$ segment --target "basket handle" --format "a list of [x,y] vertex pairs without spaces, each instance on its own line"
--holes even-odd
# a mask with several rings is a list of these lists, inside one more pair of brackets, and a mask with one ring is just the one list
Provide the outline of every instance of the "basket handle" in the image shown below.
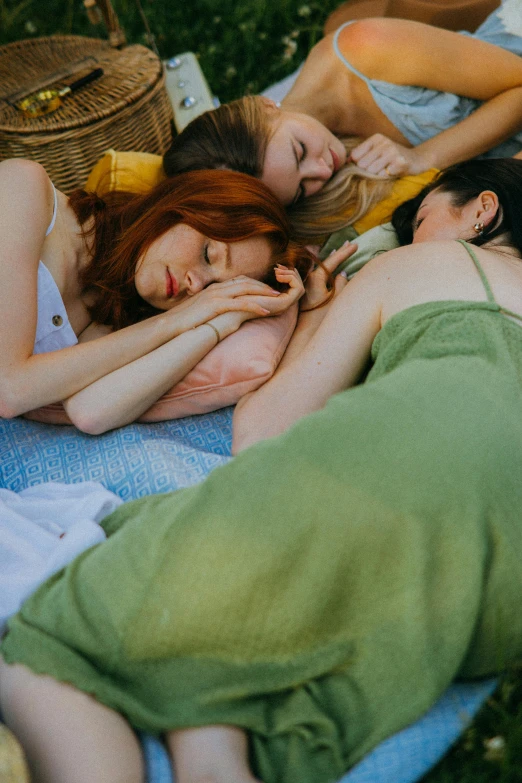
[[91,21],[95,24],[100,21],[99,17],[100,13],[108,32],[110,45],[114,47],[124,46],[126,43],[126,37],[124,32],[119,23],[118,18],[113,8],[110,0],[83,0],[88,15]]

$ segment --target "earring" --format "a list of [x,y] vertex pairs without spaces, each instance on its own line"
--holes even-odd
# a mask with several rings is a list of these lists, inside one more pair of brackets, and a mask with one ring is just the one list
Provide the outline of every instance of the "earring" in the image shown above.
[[476,222],[473,227],[475,232],[479,235],[483,234],[484,228],[485,226],[483,222]]

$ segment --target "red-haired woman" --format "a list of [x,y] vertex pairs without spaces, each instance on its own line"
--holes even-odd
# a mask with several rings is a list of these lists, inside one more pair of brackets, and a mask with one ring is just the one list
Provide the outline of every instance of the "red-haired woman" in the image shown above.
[[[194,172],[163,183],[144,197],[115,192],[103,199],[80,190],[68,197],[56,190],[42,167],[35,162],[16,159],[0,163],[0,313],[0,416],[13,417],[62,399],[72,421],[81,429],[95,434],[134,420],[176,382],[185,376],[217,343],[249,319],[283,312],[303,291],[293,267],[311,263],[307,252],[289,241],[286,219],[277,201],[263,185],[248,176],[222,171]],[[269,283],[294,283],[277,292]]]

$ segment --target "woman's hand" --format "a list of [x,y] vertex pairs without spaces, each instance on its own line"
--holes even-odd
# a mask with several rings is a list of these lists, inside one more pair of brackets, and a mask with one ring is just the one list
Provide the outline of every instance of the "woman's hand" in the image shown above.
[[[357,245],[348,241],[343,244],[338,250],[334,251],[323,261],[318,263],[312,272],[308,275],[305,286],[305,293],[301,301],[300,308],[302,312],[315,309],[326,303],[332,296],[332,291],[326,286],[332,274],[342,262],[348,259],[357,249]],[[334,297],[343,290],[348,281],[344,273],[340,272],[334,279],[333,297]]]
[[[279,264],[275,269],[276,278],[279,282],[288,286],[287,290],[268,296],[251,294],[235,299],[238,306],[244,305],[244,309],[223,313],[212,319],[212,323],[217,327],[222,339],[238,329],[243,322],[260,316],[279,315],[295,304],[304,293],[304,286],[298,271]],[[251,307],[254,302],[261,308],[263,312],[258,312]],[[271,292],[274,290],[268,287]]]
[[271,313],[264,303],[279,297],[279,292],[262,282],[245,276],[239,276],[226,281],[211,284],[198,293],[190,297],[169,311],[175,317],[182,312],[184,321],[184,330],[192,328],[206,322],[223,313],[238,311],[249,314],[250,318],[262,317]]
[[371,136],[352,150],[350,159],[361,168],[372,174],[390,178],[399,177],[408,174],[418,174],[430,168],[430,163],[423,159],[422,154],[418,152],[418,148],[409,148],[396,142],[381,134],[377,133]]

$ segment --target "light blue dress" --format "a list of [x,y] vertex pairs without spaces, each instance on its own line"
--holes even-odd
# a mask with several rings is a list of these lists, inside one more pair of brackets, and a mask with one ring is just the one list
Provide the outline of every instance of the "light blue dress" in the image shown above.
[[[340,52],[338,44],[338,37],[341,30],[353,22],[347,22],[336,31],[333,44],[335,52],[348,69],[361,78],[367,85],[376,104],[397,129],[415,146],[427,140],[463,120],[481,105],[481,101],[421,87],[397,85],[367,77],[355,68]],[[521,21],[517,24],[509,23],[508,13],[512,15],[517,6],[517,1],[507,0],[487,18],[473,35],[465,31],[458,34],[467,35],[497,45],[522,57],[522,2],[519,2]],[[522,130],[514,136],[492,149],[481,157],[511,157],[522,149]]]

